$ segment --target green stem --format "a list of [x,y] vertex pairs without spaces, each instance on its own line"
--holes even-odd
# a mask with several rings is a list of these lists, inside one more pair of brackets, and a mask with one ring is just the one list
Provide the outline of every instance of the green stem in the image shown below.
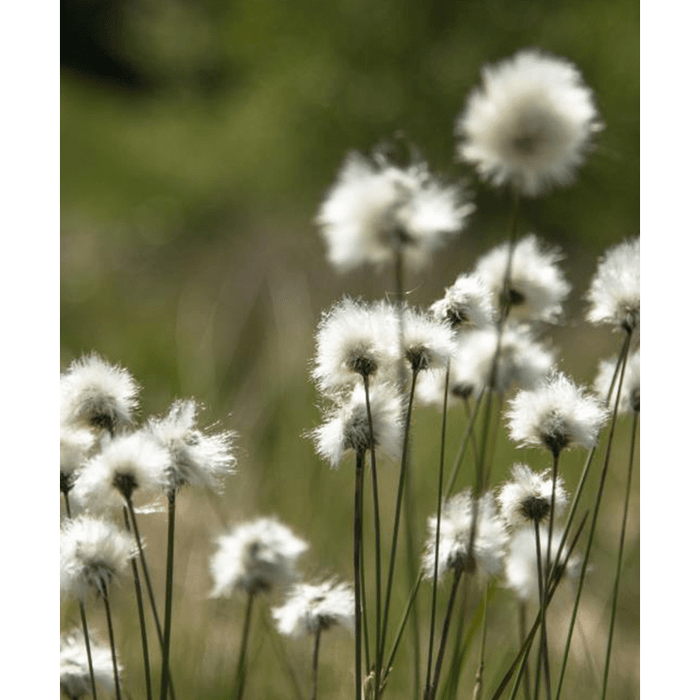
[[354,519],[354,544],[353,549],[355,597],[355,700],[362,700],[362,609],[361,598],[363,590],[361,578],[361,568],[362,518],[362,499],[364,464],[364,452],[357,450],[356,459]]
[[322,629],[319,627],[315,634],[314,640],[312,660],[312,669],[311,692],[310,696],[311,700],[316,700],[317,695],[318,675],[319,652],[320,648],[320,641]]
[[[520,640],[521,646],[524,645],[526,634],[526,606],[525,602],[520,602],[519,607],[519,624]],[[523,692],[525,700],[530,700],[530,682],[529,665],[527,662],[527,658],[523,659],[524,671],[524,685]]]
[[595,533],[596,525],[609,465],[619,405],[622,383],[624,377],[632,333],[628,331],[623,348],[623,357],[616,397],[601,475],[593,512],[592,520],[578,584],[566,641],[558,684],[556,700],[560,698],[576,617],[587,570],[588,562]]
[[636,438],[638,423],[639,413],[635,411],[633,421],[630,454],[629,459],[625,499],[620,537],[612,602],[612,609],[607,643],[601,700],[605,699],[606,695],[616,614],[619,587],[621,575],[628,511],[630,496],[634,462]]
[[[132,574],[134,583],[141,637],[144,666],[144,671],[147,699],[151,700],[152,696],[149,652],[146,625],[141,586],[137,563],[132,557],[131,562]],[[131,530],[127,508],[124,505],[123,512],[125,528],[131,534]]]
[[[473,436],[473,430],[478,412],[484,392],[483,389],[476,398],[474,410],[469,416],[468,422],[456,457],[448,480],[448,484],[446,490],[446,497],[450,496],[454,487],[458,472],[464,457],[469,438]],[[475,454],[475,464],[478,462],[478,458]],[[477,449],[475,444],[475,450]]]
[[480,700],[482,692],[483,682],[483,673],[485,665],[485,655],[487,624],[487,620],[489,596],[488,597],[489,587],[486,587],[484,592],[483,607],[482,630],[482,635],[480,657],[473,694],[473,700]]
[[246,668],[245,666],[247,649],[250,633],[253,603],[255,596],[255,592],[249,591],[246,607],[242,637],[236,669],[234,687],[234,700],[241,700],[243,693],[246,674]]
[[115,642],[110,608],[107,590],[100,591],[100,596],[104,603],[106,617],[108,629],[108,633],[112,658],[113,672],[116,699],[121,700],[121,692],[119,678],[119,673]]
[[168,490],[168,523],[166,577],[164,625],[161,674],[161,685],[160,700],[166,700],[168,692],[169,672],[169,655],[171,634],[173,587],[175,510],[176,494],[175,490]]
[[[551,694],[551,681],[549,672],[547,639],[546,628],[545,581],[546,574],[544,570],[541,550],[540,527],[538,522],[534,522],[538,573],[538,584],[539,594],[541,627],[540,646],[540,659],[544,668],[545,674],[545,681],[547,689],[547,697],[549,698]],[[540,669],[541,667],[538,659],[535,678],[534,695],[535,700],[537,700],[539,693]]]

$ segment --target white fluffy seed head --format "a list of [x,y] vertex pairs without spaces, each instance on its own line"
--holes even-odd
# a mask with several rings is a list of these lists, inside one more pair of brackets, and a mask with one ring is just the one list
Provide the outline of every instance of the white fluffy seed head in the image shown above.
[[[539,523],[547,522],[551,516],[552,506],[552,490],[553,482],[550,473],[536,473],[524,464],[515,464],[512,470],[512,480],[502,485],[498,491],[497,500],[501,514],[507,526],[512,528]],[[563,484],[563,480],[558,475],[555,489],[554,514],[555,520],[563,514],[568,502],[568,497]]]
[[[71,700],[91,696],[92,692],[91,688],[90,673],[84,636],[82,630],[75,630],[61,637],[60,650],[60,689]],[[90,641],[91,659],[96,686],[109,694],[113,694],[115,690],[112,660],[110,647],[100,643],[90,633]],[[118,673],[121,677],[122,669],[121,664],[117,661]]]
[[565,448],[576,445],[589,449],[596,444],[599,433],[608,417],[609,413],[596,396],[587,393],[563,373],[557,372],[548,377],[542,385],[533,390],[519,392],[512,400],[506,416],[511,438],[523,446],[543,446],[557,456]]
[[147,429],[158,443],[167,450],[170,456],[170,462],[166,472],[169,489],[175,490],[185,485],[200,486],[215,492],[221,492],[223,479],[235,471],[236,460],[233,453],[234,432],[226,431],[209,435],[201,431],[196,425],[197,405],[193,400],[179,401],[173,403],[168,414],[160,419],[150,418]]
[[[349,396],[340,399],[340,403],[326,417],[326,421],[320,426],[309,433],[313,440],[317,454],[329,462],[332,468],[337,468],[347,452],[363,453],[370,449],[372,442],[364,387],[357,385]],[[396,387],[390,384],[374,384],[370,389],[369,396],[375,450],[394,460],[400,457],[402,445],[404,413],[404,401]]]
[[352,630],[354,623],[354,592],[349,584],[332,579],[315,584],[304,583],[293,585],[284,604],[272,610],[272,616],[280,633],[287,636],[297,637],[316,634],[319,630],[324,631],[338,625]]
[[[504,573],[506,586],[512,590],[522,602],[539,603],[537,544],[533,524],[516,531],[510,541],[505,561]],[[566,578],[574,580],[580,578],[581,568],[581,559],[579,555],[572,553],[569,557],[564,574]],[[540,541],[541,557],[546,557],[546,551],[548,535],[548,525],[540,525]],[[556,556],[562,539],[562,530],[554,529],[552,536],[552,543],[551,547],[552,557]],[[566,549],[562,552],[561,561],[564,562],[567,553]]]
[[[526,320],[554,322],[560,319],[563,313],[563,302],[571,290],[571,285],[566,281],[558,263],[563,259],[562,252],[555,248],[546,249],[534,234],[529,234],[518,241],[513,249],[508,287],[505,292],[511,317]],[[508,262],[509,243],[498,246],[478,260],[475,271],[483,278],[491,293],[495,303],[502,299]]]
[[233,528],[231,532],[219,537],[217,541],[217,550],[210,559],[210,569],[214,583],[211,597],[230,597],[234,590],[255,594],[286,586],[296,578],[295,566],[298,557],[308,549],[307,543],[295,536],[291,530],[274,518],[260,518],[253,521],[243,523]]
[[120,529],[111,521],[84,515],[65,523],[61,531],[60,544],[60,574],[61,594],[67,598],[85,600],[92,592],[105,596],[112,581],[123,573],[135,552],[135,544],[130,535]]
[[132,424],[132,414],[137,405],[138,386],[129,372],[125,369],[108,363],[96,354],[91,354],[74,361],[65,373],[61,375],[60,387],[61,399],[61,424],[97,430],[104,430],[113,434]]
[[[639,349],[633,353],[628,358],[623,379],[618,410],[623,413],[640,412],[640,353]],[[615,403],[618,381],[615,381],[615,387],[611,393],[611,388],[617,362],[615,358],[600,362],[597,376],[595,382],[595,389],[602,401],[606,402],[610,393],[608,405],[611,409]]]
[[60,460],[61,492],[68,493],[72,488],[78,474],[90,457],[95,445],[95,436],[90,430],[69,427],[61,424],[60,435]]
[[106,512],[121,508],[128,500],[136,497],[154,497],[162,493],[169,486],[168,473],[171,462],[170,453],[145,430],[114,438],[85,465],[75,482],[73,492],[79,506],[96,513]]
[[640,325],[640,240],[637,238],[624,241],[608,250],[600,259],[586,296],[589,306],[586,319],[593,324],[608,324],[631,331]]
[[[466,490],[445,502],[441,513],[440,534],[438,557],[438,578],[442,577],[446,570],[451,569],[472,573],[476,572],[486,576],[497,575],[501,572],[508,537],[505,525],[498,513],[492,492],[486,492],[479,500],[475,534],[471,556],[469,552],[473,518],[474,500],[470,490]],[[422,562],[423,570],[426,577],[432,579],[435,565],[435,542],[437,527],[437,517],[431,517],[428,521],[428,529],[429,533]]]
[[364,376],[382,379],[395,374],[395,364],[398,359],[398,349],[396,339],[398,335],[398,321],[396,309],[386,302],[367,303],[349,298],[344,298],[322,317],[316,337],[316,355],[312,376],[321,392],[327,393],[362,381]]
[[533,50],[524,50],[498,64],[484,67],[482,74],[483,84],[469,95],[463,112],[457,120],[457,135],[463,139],[459,146],[458,157],[462,160],[474,164],[480,176],[498,186],[513,184],[525,195],[536,196],[556,185],[570,184],[590,145],[593,134],[602,128],[591,89],[585,85],[578,69],[568,61]]
[[454,328],[485,328],[493,324],[495,316],[495,310],[492,295],[483,278],[477,274],[463,274],[458,277],[453,285],[445,290],[445,296],[431,305],[430,310],[436,319],[447,322]]
[[408,264],[417,267],[423,265],[433,251],[442,245],[446,238],[456,235],[463,228],[465,219],[475,207],[463,201],[463,196],[457,187],[440,185],[429,173],[425,164],[421,163],[403,169],[391,165],[382,157],[367,158],[354,151],[347,158],[341,169],[338,178],[321,207],[316,220],[320,227],[328,249],[328,256],[331,263],[341,270],[347,270],[367,263],[378,265],[393,262],[397,250],[401,250]]
[[447,321],[437,320],[432,315],[411,307],[406,307],[403,311],[403,346],[404,356],[412,372],[418,372],[426,370],[439,370],[444,369],[456,350],[455,332]]

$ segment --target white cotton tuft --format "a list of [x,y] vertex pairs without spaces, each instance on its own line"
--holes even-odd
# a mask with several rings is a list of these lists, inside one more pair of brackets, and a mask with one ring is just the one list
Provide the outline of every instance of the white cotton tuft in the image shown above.
[[495,309],[492,296],[486,283],[480,274],[461,274],[450,288],[446,288],[444,297],[431,305],[430,311],[437,319],[448,322],[453,328],[485,328],[493,324],[495,317]]
[[474,164],[480,176],[498,186],[512,184],[525,195],[536,196],[556,185],[569,185],[591,145],[593,134],[602,128],[592,91],[583,81],[580,71],[569,61],[531,49],[521,51],[510,58],[484,68],[482,74],[483,84],[469,95],[463,113],[459,116],[456,127],[457,135],[463,139],[458,148],[458,159]]
[[[93,695],[85,640],[82,630],[75,630],[61,637],[60,648],[60,689],[71,700]],[[110,647],[97,642],[93,635],[90,635],[90,641],[91,659],[96,687],[100,688],[108,694],[113,694],[115,689],[112,658]],[[118,673],[121,677],[122,669],[121,664],[117,662]]]
[[[638,350],[628,357],[622,384],[618,411],[625,413],[640,412],[640,351]],[[615,386],[611,393],[611,388],[617,362],[614,358],[600,362],[597,376],[595,382],[595,389],[603,402],[605,402],[610,392],[610,400],[607,404],[610,408],[614,407],[619,378],[615,380]]]

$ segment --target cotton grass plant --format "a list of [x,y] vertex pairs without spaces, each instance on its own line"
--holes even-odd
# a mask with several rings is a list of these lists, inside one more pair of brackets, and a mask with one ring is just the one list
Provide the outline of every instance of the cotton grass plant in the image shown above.
[[[69,698],[116,694],[137,675],[118,650],[108,591],[131,568],[139,620],[146,697],[172,698],[189,669],[172,658],[173,640],[188,638],[178,610],[198,606],[213,619],[232,612],[225,634],[238,646],[236,658],[223,657],[225,694],[238,700],[268,670],[267,642],[256,635],[256,624],[270,617],[279,636],[272,649],[289,678],[289,695],[300,696],[297,674],[307,675],[311,700],[333,694],[322,677],[323,664],[332,662],[352,680],[355,700],[389,697],[438,698],[560,697],[612,456],[617,422],[630,413],[632,426],[612,596],[600,697],[605,697],[611,671],[639,418],[639,239],[627,239],[603,253],[586,294],[586,320],[624,334],[618,357],[600,361],[592,390],[558,366],[568,361],[549,336],[552,325],[565,326],[574,286],[565,276],[565,252],[535,233],[520,236],[526,198],[543,197],[555,187],[573,184],[602,124],[592,89],[570,61],[528,48],[483,70],[481,85],[473,89],[457,122],[457,158],[488,186],[508,189],[513,207],[503,213],[505,240],[472,261],[454,280],[440,280],[445,295],[422,305],[406,293],[405,269],[425,275],[433,254],[464,232],[478,205],[462,181],[450,184],[432,173],[421,157],[400,165],[379,147],[367,156],[351,150],[318,209],[316,220],[330,265],[342,273],[365,265],[388,277],[385,298],[369,300],[343,293],[319,315],[307,375],[317,390],[318,420],[303,432],[318,460],[331,468],[318,472],[319,484],[337,476],[349,517],[333,540],[340,577],[318,573],[325,555],[275,515],[249,518],[234,512],[229,520],[221,495],[228,480],[248,467],[235,448],[237,433],[222,422],[206,429],[198,424],[204,409],[195,399],[174,399],[160,416],[136,417],[141,388],[127,370],[93,353],[78,359],[61,375],[61,587],[63,595],[79,600],[81,630],[64,638],[61,655],[61,691]],[[190,569],[176,534],[176,500],[187,487],[204,490],[216,506],[226,529],[196,546],[209,553],[210,597],[221,601],[178,599],[176,592]],[[110,643],[110,675],[105,673],[105,651],[86,620],[94,594],[104,603]],[[354,657],[332,659],[326,633],[336,626],[349,629],[353,635]],[[147,545],[139,521],[145,517],[165,534],[165,550]],[[140,580],[145,582],[159,647],[150,649]],[[569,628],[564,651],[547,638],[554,621]],[[426,433],[433,409],[439,412],[439,432]],[[146,556],[162,565],[156,586]],[[302,665],[285,649],[304,644]],[[509,454],[527,449],[534,468]],[[430,503],[426,530],[418,513]],[[564,578],[576,592],[558,593]],[[372,498],[365,499],[365,476],[371,481]],[[469,665],[476,670],[471,681],[462,678]],[[450,438],[454,430],[461,435],[457,449]],[[371,502],[372,518],[365,518],[365,501]],[[305,464],[288,464],[290,470],[309,469]],[[537,463],[543,450],[550,463]]]

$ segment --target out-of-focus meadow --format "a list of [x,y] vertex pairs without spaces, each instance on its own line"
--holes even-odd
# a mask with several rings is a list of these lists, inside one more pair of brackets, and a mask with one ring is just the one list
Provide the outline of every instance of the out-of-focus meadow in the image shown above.
[[[193,397],[207,407],[201,421],[239,432],[239,469],[218,503],[195,491],[183,492],[178,503],[173,643],[174,677],[179,699],[219,697],[230,692],[244,606],[243,600],[211,601],[207,561],[223,523],[274,512],[312,545],[302,567],[306,574],[333,573],[352,580],[352,468],[329,471],[303,433],[319,424],[318,398],[308,376],[319,314],[346,293],[379,299],[392,289],[391,273],[368,270],[340,275],[329,266],[314,217],[346,154],[388,141],[417,147],[433,170],[470,188],[477,208],[464,232],[435,257],[430,267],[407,276],[410,303],[427,306],[485,251],[506,238],[510,212],[509,196],[478,182],[472,170],[455,162],[454,124],[469,91],[479,83],[481,67],[531,45],[574,61],[593,90],[605,127],[574,185],[522,204],[520,231],[533,231],[565,252],[564,268],[573,286],[565,322],[547,334],[560,349],[560,367],[582,384],[593,381],[599,360],[617,353],[622,338],[584,322],[582,297],[604,249],[639,232],[639,4],[629,0],[586,0],[575,3],[446,0],[442,2],[261,0],[245,3],[139,0],[90,3],[68,0],[62,4],[61,139],[61,367],[92,349],[128,368],[142,386],[140,417],[164,413],[175,397]],[[581,629],[563,696],[572,698],[596,697],[601,680],[631,421],[623,420],[581,609]],[[609,696],[623,700],[639,696],[638,479],[634,483]],[[310,646],[268,636],[260,617],[253,630],[247,693],[252,698],[293,697],[277,645],[282,643],[304,688],[307,681]],[[413,456],[419,533],[434,510],[440,415],[424,407],[416,412]],[[321,658],[320,697],[351,697],[353,684],[352,636],[340,631],[329,635]],[[485,672],[487,693],[518,649],[508,630],[518,613],[507,592],[496,589],[490,635],[499,652]],[[139,669],[140,649],[128,583],[116,592],[117,640],[125,665]],[[493,484],[506,477],[514,460],[548,467],[547,455],[515,449],[501,428]],[[158,591],[164,575],[164,519],[145,515],[144,526]],[[404,698],[409,687],[408,650],[402,651],[385,698]],[[562,458],[562,473],[572,491],[584,460],[583,452],[571,451]],[[380,488],[388,510],[395,491],[396,467],[382,464]],[[461,415],[448,422],[448,455],[455,454],[462,430]],[[555,610],[550,620],[553,659],[565,640]],[[140,697],[141,676],[137,669],[126,676],[134,698]],[[476,653],[464,673],[471,694]],[[62,614],[66,625],[76,616],[69,605]],[[400,600],[409,582],[399,581]]]

